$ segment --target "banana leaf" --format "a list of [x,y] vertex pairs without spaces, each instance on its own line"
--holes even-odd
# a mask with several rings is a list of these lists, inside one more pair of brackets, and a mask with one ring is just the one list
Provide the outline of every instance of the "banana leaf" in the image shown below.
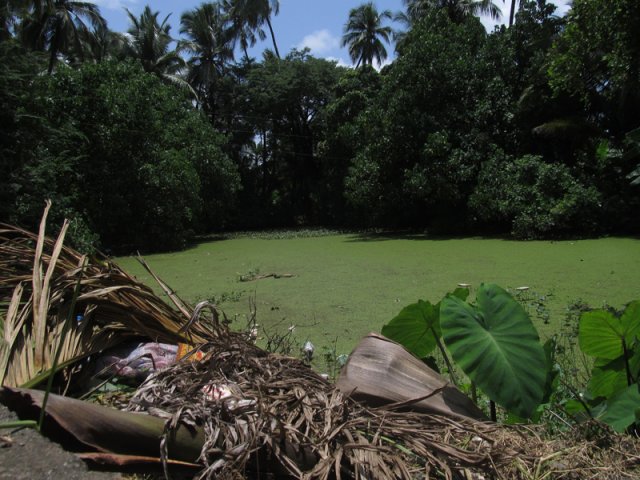
[[345,395],[371,406],[389,406],[393,404],[397,407],[418,412],[433,413],[447,416],[468,418],[476,420],[486,420],[485,415],[466,395],[394,341],[375,333],[370,333],[356,346],[342,370],[337,382],[337,388]]
[[[46,406],[46,417],[43,432],[53,436],[58,439],[71,437],[80,444],[85,453],[92,452],[108,453],[116,455],[150,457],[159,462],[161,458],[161,440],[165,432],[166,420],[147,414],[121,411],[50,393]],[[167,438],[168,459],[196,465],[206,437],[202,428],[180,424]],[[4,387],[0,391],[0,402],[16,412],[21,419],[38,420],[44,396],[44,391]],[[61,437],[61,433],[68,434]]]

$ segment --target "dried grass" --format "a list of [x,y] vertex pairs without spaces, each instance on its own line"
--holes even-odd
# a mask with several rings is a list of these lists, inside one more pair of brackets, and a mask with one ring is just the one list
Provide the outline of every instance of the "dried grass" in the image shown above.
[[[545,440],[535,429],[453,419],[445,416],[400,411],[394,406],[370,409],[347,398],[298,360],[267,353],[248,343],[239,335],[220,328],[217,339],[201,347],[206,359],[202,362],[182,362],[153,376],[140,388],[130,404],[130,409],[160,415],[169,419],[168,425],[186,424],[204,426],[207,438],[200,459],[204,467],[198,478],[259,478],[286,477],[308,479],[404,479],[427,478],[466,479],[494,478],[498,479],[595,478],[610,479],[637,478],[640,449],[637,440],[603,431],[596,437],[610,442],[605,447],[574,433],[564,438]],[[207,393],[224,386],[228,387],[233,395],[220,399],[213,398]]]
[[[104,258],[88,259],[63,245],[64,227],[57,241],[45,236],[46,211],[39,236],[16,227],[0,226],[0,300],[2,336],[0,347],[0,384],[19,385],[35,382],[48,372],[59,341],[63,341],[61,365],[70,364],[136,335],[163,342],[200,344],[206,360],[192,363],[189,358],[149,378],[132,399],[128,409],[147,412],[167,420],[162,446],[166,460],[169,437],[179,424],[203,426],[207,436],[199,460],[203,466],[198,478],[209,478],[394,479],[433,478],[460,479],[611,479],[640,478],[640,444],[635,437],[617,435],[594,422],[555,439],[546,439],[537,428],[504,426],[431,414],[399,411],[398,405],[372,409],[343,397],[339,391],[298,360],[265,352],[219,324],[217,312],[212,308],[206,320],[201,317],[205,304],[193,309],[180,300],[164,282],[157,280],[178,309],[170,308],[149,289]],[[69,334],[63,338],[61,332],[78,276],[82,277],[76,312],[85,316],[83,322],[73,324]],[[231,395],[221,397],[226,387]]]
[[[170,296],[180,311],[174,310],[156,296],[152,290],[127,274],[116,265],[100,256],[89,259],[74,250],[63,245],[66,222],[56,240],[45,235],[46,219],[50,205],[48,202],[38,235],[14,226],[0,224],[0,385],[15,386],[33,386],[46,377],[52,365],[54,353],[62,341],[60,364],[62,368],[97,352],[118,344],[132,337],[142,336],[154,341],[173,343],[201,343],[211,338],[212,330],[206,322],[200,322],[189,329],[189,335],[183,332],[192,312],[175,294]],[[63,337],[62,332],[78,277],[81,276],[80,291],[72,318],[82,314],[83,321],[73,323]]]

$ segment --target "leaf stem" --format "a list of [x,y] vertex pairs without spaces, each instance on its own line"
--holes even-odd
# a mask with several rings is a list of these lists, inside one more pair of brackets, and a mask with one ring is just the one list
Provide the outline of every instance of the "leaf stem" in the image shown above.
[[623,355],[628,386],[631,386],[634,382],[629,363],[629,354],[625,339],[624,338],[622,339]]
[[430,327],[435,339],[436,339],[436,343],[443,356],[445,362],[449,371],[449,375],[453,384],[458,388],[458,384],[457,382],[452,364],[441,341],[434,328]]

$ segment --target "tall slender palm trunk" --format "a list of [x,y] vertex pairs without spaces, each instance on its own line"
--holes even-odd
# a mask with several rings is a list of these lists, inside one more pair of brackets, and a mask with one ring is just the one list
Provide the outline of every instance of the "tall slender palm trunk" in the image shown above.
[[514,21],[516,4],[516,0],[512,0],[511,5],[510,15],[509,22],[509,27],[511,27],[513,25]]
[[269,17],[267,15],[266,21],[271,35],[274,48],[277,58],[281,58],[276,42],[273,28]]
[[54,65],[57,59],[57,55],[59,51],[59,47],[60,35],[61,35],[59,22],[56,22],[55,30],[50,41],[50,55],[48,67],[48,75],[51,75],[54,67]]

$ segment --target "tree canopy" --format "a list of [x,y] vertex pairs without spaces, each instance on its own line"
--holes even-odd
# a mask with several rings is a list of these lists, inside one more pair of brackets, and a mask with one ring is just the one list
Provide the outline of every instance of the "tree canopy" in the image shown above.
[[[225,229],[310,226],[409,228],[445,234],[508,234],[520,238],[549,238],[639,231],[640,109],[640,11],[632,0],[576,0],[566,18],[555,16],[555,7],[545,0],[518,2],[513,24],[487,32],[476,15],[500,13],[496,2],[407,0],[403,12],[379,11],[372,2],[353,8],[345,20],[343,41],[356,68],[346,68],[295,49],[281,56],[271,20],[281,6],[275,1],[222,0],[205,3],[176,17],[145,7],[140,15],[131,14],[128,33],[111,32],[93,2],[3,2],[0,8],[0,196],[0,220],[35,227],[45,198],[54,199],[54,218],[72,217],[75,244],[120,250],[180,248],[196,234]],[[258,61],[248,54],[257,39],[267,39],[269,47]],[[392,36],[396,41],[396,55],[379,72],[373,68],[389,59]],[[178,39],[171,36],[171,21],[180,18]]]

